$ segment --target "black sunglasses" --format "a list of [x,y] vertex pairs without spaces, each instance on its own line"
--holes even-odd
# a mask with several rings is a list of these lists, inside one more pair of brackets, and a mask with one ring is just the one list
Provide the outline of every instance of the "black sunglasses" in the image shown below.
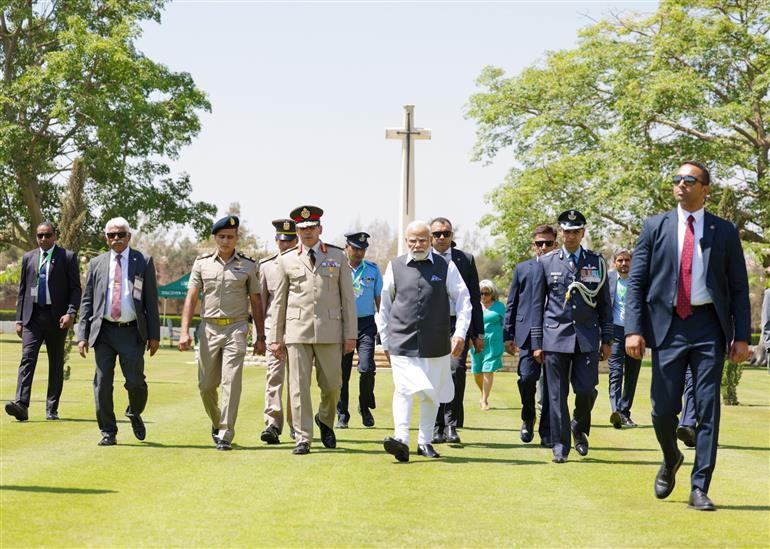
[[674,185],[678,185],[682,181],[684,181],[686,185],[691,186],[695,185],[697,183],[701,181],[694,176],[688,175],[673,175],[672,180]]
[[49,233],[37,233],[36,235],[38,239],[53,238],[53,233],[47,232]]
[[442,237],[447,238],[451,237],[453,231],[449,230],[445,230],[443,231],[437,231],[431,233],[434,238],[438,238]]
[[482,291],[481,290],[480,295],[491,295],[493,294],[489,291]]
[[123,238],[127,236],[127,231],[120,231],[116,232],[109,232],[105,233],[105,235],[108,239]]
[[534,241],[534,245],[538,247],[549,247],[553,245],[555,241],[551,240],[546,240],[542,241]]

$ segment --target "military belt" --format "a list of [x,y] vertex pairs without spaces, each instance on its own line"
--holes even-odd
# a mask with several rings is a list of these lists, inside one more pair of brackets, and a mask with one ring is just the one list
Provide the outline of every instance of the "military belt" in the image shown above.
[[247,319],[242,317],[240,318],[210,318],[204,317],[203,320],[207,322],[221,326],[225,326],[239,322],[247,320]]

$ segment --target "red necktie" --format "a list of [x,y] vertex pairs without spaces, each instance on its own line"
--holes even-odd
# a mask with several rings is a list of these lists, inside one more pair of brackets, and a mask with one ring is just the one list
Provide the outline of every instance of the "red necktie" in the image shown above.
[[691,313],[691,297],[692,275],[692,269],[694,242],[694,216],[690,215],[687,220],[688,224],[685,233],[682,251],[678,283],[678,290],[676,310],[677,315],[682,319],[686,319]]
[[111,316],[114,321],[118,321],[121,316],[121,293],[122,271],[121,254],[116,254],[116,263],[112,293],[111,308]]

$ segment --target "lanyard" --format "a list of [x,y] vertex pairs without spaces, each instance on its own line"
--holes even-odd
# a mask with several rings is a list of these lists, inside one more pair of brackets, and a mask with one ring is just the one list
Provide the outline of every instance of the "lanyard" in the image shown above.
[[43,252],[41,254],[39,258],[39,262],[38,271],[39,273],[40,270],[45,264],[48,260],[52,254],[52,248],[51,250]]
[[365,259],[361,261],[360,269],[360,273],[359,271],[357,275],[355,271],[353,277],[353,287],[361,287],[361,278],[362,278],[367,266]]

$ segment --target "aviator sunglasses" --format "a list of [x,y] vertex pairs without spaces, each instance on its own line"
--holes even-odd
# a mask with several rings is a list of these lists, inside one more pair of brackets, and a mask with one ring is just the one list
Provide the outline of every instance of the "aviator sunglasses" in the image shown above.
[[120,231],[116,232],[109,232],[105,233],[105,235],[108,239],[123,238],[127,236],[127,231]]
[[672,180],[674,185],[679,185],[680,181],[684,181],[686,185],[691,186],[695,185],[697,183],[701,181],[695,177],[691,175],[673,175]]

